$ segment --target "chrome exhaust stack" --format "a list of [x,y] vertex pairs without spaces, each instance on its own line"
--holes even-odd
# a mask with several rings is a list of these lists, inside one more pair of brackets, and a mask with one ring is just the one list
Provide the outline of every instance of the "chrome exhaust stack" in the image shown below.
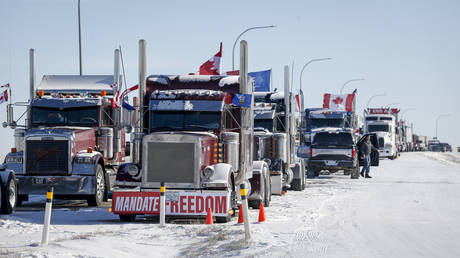
[[284,91],[285,113],[285,130],[288,137],[286,142],[287,160],[285,160],[289,163],[291,163],[291,139],[290,135],[291,129],[290,130],[291,117],[291,113],[290,92],[290,69],[288,65],[284,66]]
[[[122,117],[122,107],[119,107],[114,110],[115,122],[113,142],[113,157],[118,160],[118,154],[121,150],[121,139],[122,121],[121,123]],[[114,88],[113,86],[114,94],[113,98],[117,97],[117,94],[121,88],[120,81],[120,50],[115,48],[114,53]]]
[[237,185],[247,178],[249,171],[252,171],[252,155],[253,147],[252,149],[253,129],[253,112],[252,108],[253,98],[253,91],[252,82],[250,85],[248,82],[248,43],[243,39],[240,43],[240,75],[239,79],[240,87],[240,94],[246,94],[251,96],[251,105],[248,107],[241,107],[241,117],[240,140],[239,172],[236,179]]
[[[35,51],[34,49],[30,49],[29,56],[29,78],[30,82],[29,87],[29,105],[30,105],[35,96],[35,91],[36,71],[36,62]],[[31,128],[31,110],[29,107],[27,117],[27,122],[26,124],[28,129]],[[12,106],[11,108],[11,118],[13,117]],[[10,123],[10,121],[7,122]]]
[[147,68],[146,59],[146,41],[142,39],[139,42],[139,97],[138,111],[135,127],[133,147],[133,163],[138,164],[141,162],[142,139],[144,134],[144,117],[143,113],[144,105],[144,101],[146,93],[146,66]]

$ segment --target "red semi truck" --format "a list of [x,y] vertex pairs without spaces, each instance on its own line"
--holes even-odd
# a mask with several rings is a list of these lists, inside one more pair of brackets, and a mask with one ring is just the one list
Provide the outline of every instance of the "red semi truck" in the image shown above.
[[140,40],[140,50],[139,117],[134,138],[133,155],[133,162],[125,164],[119,168],[116,183],[117,189],[113,194],[112,209],[113,213],[118,214],[123,221],[133,221],[137,215],[150,214],[159,214],[160,185],[164,181],[166,188],[166,215],[183,217],[204,216],[209,208],[218,222],[225,222],[229,220],[238,206],[240,184],[245,184],[246,188],[252,189],[249,200],[259,200],[257,204],[270,198],[268,165],[263,161],[253,161],[253,122],[252,97],[253,82],[247,77],[247,45],[242,41],[241,76],[175,75],[154,75],[146,77],[145,68],[145,41]]
[[114,182],[118,166],[125,162],[125,158],[129,153],[129,146],[125,139],[121,107],[114,107],[112,100],[121,85],[121,79],[119,65],[120,56],[119,50],[115,50],[115,63],[113,75],[44,75],[39,85],[35,87],[35,54],[33,48],[30,52],[30,101],[21,104],[27,107],[27,119],[25,125],[19,125],[13,119],[13,104],[8,105],[8,121],[3,124],[14,129],[15,145],[5,158],[4,167],[15,172],[18,187],[13,191],[17,198],[16,202],[19,206],[23,201],[27,201],[30,194],[45,194],[49,186],[54,186],[54,198],[77,199],[87,200],[89,206],[98,206],[107,199]]

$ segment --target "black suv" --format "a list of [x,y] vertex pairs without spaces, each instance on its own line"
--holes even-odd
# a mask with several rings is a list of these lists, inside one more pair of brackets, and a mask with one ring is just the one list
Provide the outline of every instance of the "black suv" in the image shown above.
[[[359,178],[359,166],[365,165],[360,152],[361,146],[367,135],[371,136],[371,143],[378,149],[378,141],[375,134],[368,134],[361,136],[357,142],[352,132],[344,130],[333,130],[331,131],[321,131],[314,133],[311,147],[309,153],[309,158],[307,168],[307,178],[313,178],[318,176],[321,170],[327,170],[331,173],[335,173],[339,170],[343,170],[345,175],[351,175],[352,180]],[[379,166],[379,153],[377,150],[373,150],[371,154],[371,166]]]

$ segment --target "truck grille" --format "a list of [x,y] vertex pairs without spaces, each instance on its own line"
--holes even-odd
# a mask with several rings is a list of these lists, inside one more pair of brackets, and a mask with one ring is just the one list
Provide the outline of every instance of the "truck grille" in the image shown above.
[[69,145],[68,147],[69,142],[66,140],[30,140],[26,142],[26,166],[25,170],[27,174],[32,175],[68,175],[69,171]]
[[147,142],[147,155],[148,159],[145,161],[147,166],[145,167],[146,171],[146,183],[153,183],[164,182],[167,183],[178,183],[195,184],[195,170],[196,165],[195,156],[195,148],[194,143],[186,143],[156,142]]

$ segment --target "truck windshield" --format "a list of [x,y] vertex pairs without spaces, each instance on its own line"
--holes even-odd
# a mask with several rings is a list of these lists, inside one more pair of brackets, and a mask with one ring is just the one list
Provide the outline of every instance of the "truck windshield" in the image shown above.
[[338,146],[353,145],[353,139],[351,134],[349,133],[319,133],[314,136],[313,140],[313,144],[316,145],[322,145],[331,146],[329,145]]
[[150,120],[150,130],[190,130],[195,131],[212,130],[216,130],[220,129],[221,125],[221,112],[199,111],[151,111]]
[[254,128],[262,128],[266,129],[271,132],[273,131],[273,119],[258,119],[254,120]]
[[344,124],[344,120],[342,119],[311,119],[310,122],[310,129],[318,128],[331,127],[343,128]]
[[32,107],[32,113],[31,118],[32,126],[76,126],[93,127],[99,125],[99,109],[98,105],[93,107],[75,108],[66,108],[68,109],[58,108]]
[[389,132],[389,125],[384,124],[382,125],[368,125],[368,132]]

